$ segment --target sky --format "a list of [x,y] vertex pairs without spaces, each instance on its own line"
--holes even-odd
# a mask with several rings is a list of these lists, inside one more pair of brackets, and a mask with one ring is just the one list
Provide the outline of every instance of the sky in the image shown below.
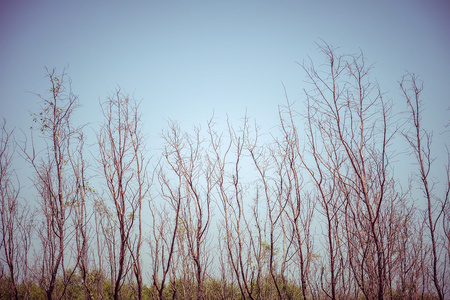
[[118,87],[141,101],[141,111],[146,133],[152,139],[156,139],[169,120],[177,121],[187,128],[195,124],[203,123],[213,115],[218,122],[224,121],[227,115],[234,121],[247,114],[266,131],[277,124],[277,109],[285,100],[284,86],[291,101],[304,102],[305,74],[299,64],[309,58],[318,63],[323,62],[323,57],[318,53],[316,42],[324,41],[346,53],[363,52],[370,63],[374,63],[373,77],[396,105],[405,108],[397,83],[407,71],[416,73],[424,83],[424,122],[435,134],[435,140],[444,140],[444,125],[449,122],[450,58],[450,2],[442,0],[343,1],[149,1],[0,1],[0,117],[5,117],[9,128],[27,130],[32,123],[29,113],[37,110],[39,99],[32,93],[43,93],[49,89],[49,82],[45,75],[45,67],[61,72],[65,66],[81,105],[76,122],[93,124],[93,128],[103,121],[99,104]]

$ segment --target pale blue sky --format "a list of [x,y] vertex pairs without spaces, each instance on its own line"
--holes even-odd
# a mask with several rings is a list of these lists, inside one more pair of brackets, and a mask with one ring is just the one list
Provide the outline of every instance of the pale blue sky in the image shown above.
[[9,127],[28,128],[32,121],[27,112],[35,109],[38,99],[26,91],[43,92],[49,89],[44,67],[56,67],[59,71],[67,65],[74,92],[78,94],[82,105],[79,122],[99,123],[102,119],[98,103],[118,86],[142,100],[142,111],[148,134],[155,137],[165,126],[167,119],[179,120],[185,126],[205,121],[214,111],[219,121],[224,119],[226,113],[235,118],[242,117],[245,111],[261,125],[268,128],[277,122],[277,107],[284,102],[283,82],[291,100],[303,101],[304,73],[295,62],[301,62],[309,56],[318,63],[323,59],[317,53],[315,44],[320,38],[346,52],[363,51],[370,62],[376,63],[373,74],[391,99],[402,105],[397,83],[406,70],[417,73],[425,83],[424,99],[426,112],[425,119],[434,131],[442,131],[449,118],[450,72],[450,6],[449,1],[397,0],[393,1],[2,1],[0,5],[0,116],[7,118]]

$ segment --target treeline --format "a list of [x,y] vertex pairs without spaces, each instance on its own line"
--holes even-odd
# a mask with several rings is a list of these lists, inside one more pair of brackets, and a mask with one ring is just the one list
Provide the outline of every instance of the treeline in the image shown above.
[[[400,115],[376,83],[369,78],[371,68],[362,54],[354,55],[341,54],[330,45],[322,44],[319,48],[326,62],[316,67],[312,61],[302,64],[308,85],[303,103],[296,104],[288,100],[278,109],[279,127],[269,140],[246,115],[238,125],[228,122],[226,131],[219,131],[214,119],[188,133],[173,121],[162,133],[163,145],[147,145],[138,102],[118,88],[102,103],[103,125],[96,132],[96,141],[87,140],[85,126],[74,126],[73,115],[80,102],[72,92],[68,75],[47,70],[50,86],[49,93],[35,95],[41,99],[41,110],[33,114],[33,130],[27,141],[17,142],[3,121],[0,150],[1,286],[2,298],[21,299],[305,299],[443,299],[450,296],[450,206],[449,202],[450,179],[448,166],[433,165],[432,134],[422,127],[422,84],[414,74],[407,74],[398,82],[405,109]],[[20,199],[20,179],[12,163],[17,154],[25,158],[33,170],[32,180],[37,196],[32,199]],[[393,172],[400,155],[413,162],[410,173],[407,168]],[[446,177],[435,180],[433,175],[441,169],[446,169]],[[150,160],[149,148],[163,150]],[[397,147],[406,143],[407,153],[395,151]]]

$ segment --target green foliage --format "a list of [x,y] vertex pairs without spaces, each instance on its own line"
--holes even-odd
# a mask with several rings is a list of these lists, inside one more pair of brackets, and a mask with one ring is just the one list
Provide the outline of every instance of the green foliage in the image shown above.
[[53,87],[49,90],[54,94],[58,94],[60,92],[61,86],[61,81],[58,77],[54,76],[56,77],[53,77]]
[[[197,288],[198,286],[196,282],[182,279],[178,279],[168,284],[164,291],[164,298],[171,299],[197,299]],[[238,297],[239,293],[237,289],[233,289],[229,284],[225,284],[225,286],[222,282],[212,279],[203,282],[203,291],[206,299],[241,299]]]
[[9,277],[3,277],[1,278],[0,279],[0,299],[11,299],[11,288],[10,290],[11,284],[11,278]]
[[[274,299],[278,298],[278,293],[273,279],[271,275],[267,275],[260,279],[260,285],[256,281],[252,283],[252,289],[257,297],[261,299]],[[280,276],[275,276],[276,281],[280,290],[284,291],[284,296],[285,294],[286,299],[304,299],[302,295],[302,291],[300,285],[296,284],[291,280],[286,280],[285,284]]]
[[134,212],[129,212],[127,215],[127,219],[130,220],[134,220],[135,219],[135,215]]
[[[42,300],[46,299],[46,295],[44,290],[39,286],[35,283],[30,281],[26,283],[21,283],[17,286],[18,294],[18,299],[31,299]],[[10,277],[0,277],[0,299],[11,299],[11,281]]]
[[[224,282],[217,279],[211,278],[203,282],[203,287],[205,299],[243,299],[237,285],[229,282]],[[177,279],[167,285],[164,291],[164,299],[197,299],[197,282],[183,279]],[[92,299],[96,300],[113,298],[111,282],[105,278],[103,272],[94,269],[87,277],[87,281]],[[253,291],[253,296],[258,299],[278,299],[278,294],[272,277],[268,275],[260,279],[259,287],[256,282],[252,282],[251,290]],[[17,286],[19,299],[30,299],[43,300],[47,298],[44,289],[35,282],[30,281],[26,283],[21,283]],[[86,299],[84,286],[80,274],[75,273],[66,284],[66,297],[62,299],[79,300]],[[300,285],[291,280],[286,280],[284,285],[281,276],[275,276],[279,289],[284,291],[286,299],[303,299]],[[399,299],[407,299],[414,298],[418,291],[411,284],[391,292],[386,291],[386,298]],[[11,282],[10,277],[5,276],[0,278],[0,299],[11,299]],[[133,284],[124,284],[120,293],[120,299],[134,299],[136,295],[136,286]],[[142,295],[144,300],[154,299],[157,293],[155,287],[143,285]],[[64,283],[61,277],[59,277],[56,284],[55,293],[58,297],[62,295],[64,288]],[[438,297],[425,292],[422,299],[431,300],[437,299]]]

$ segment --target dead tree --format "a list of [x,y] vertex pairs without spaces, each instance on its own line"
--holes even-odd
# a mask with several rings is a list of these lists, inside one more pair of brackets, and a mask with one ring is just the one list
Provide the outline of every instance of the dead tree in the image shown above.
[[295,121],[297,116],[293,110],[293,108],[286,95],[287,104],[279,108],[279,117],[280,121],[281,137],[277,142],[279,148],[278,155],[285,157],[284,160],[286,177],[284,181],[286,186],[288,206],[286,210],[286,216],[290,223],[291,237],[295,242],[295,252],[298,257],[298,263],[300,270],[300,281],[302,293],[304,297],[308,296],[310,288],[309,276],[313,252],[313,243],[311,235],[311,222],[313,218],[316,202],[314,197],[310,197],[304,190],[305,186],[303,173],[309,169],[304,167],[304,147],[300,139],[298,125]]
[[28,297],[29,290],[28,285],[28,255],[31,245],[31,231],[33,219],[28,206],[22,205],[19,200],[20,184],[19,180],[12,166],[13,158],[15,151],[15,143],[13,140],[13,131],[8,131],[6,127],[6,120],[3,120],[0,130],[0,229],[1,235],[0,248],[1,250],[0,261],[7,266],[9,273],[11,299],[19,299],[18,290],[18,285],[23,284],[26,289],[26,297]]
[[111,249],[111,251],[116,252],[118,257],[116,264],[117,270],[113,284],[113,291],[114,299],[119,299],[125,277],[132,271],[136,280],[137,288],[136,296],[142,299],[142,273],[141,260],[142,230],[141,217],[142,202],[148,191],[146,176],[146,161],[144,157],[144,136],[141,130],[141,123],[139,111],[139,105],[136,101],[117,89],[102,105],[103,114],[105,119],[102,127],[98,135],[98,143],[100,155],[99,161],[105,181],[107,194],[112,203],[118,232],[114,231],[108,231],[106,238],[113,239],[112,235],[118,234],[118,249]]
[[[286,239],[286,230],[284,222],[285,211],[288,204],[291,191],[286,183],[287,179],[287,172],[289,172],[286,151],[286,147],[277,147],[281,144],[269,145],[259,145],[257,133],[256,137],[252,139],[248,137],[244,142],[246,143],[246,149],[249,153],[257,173],[258,191],[258,195],[264,202],[266,213],[267,240],[260,241],[260,245],[263,249],[263,253],[267,256],[268,272],[270,276],[278,298],[283,300],[286,296],[286,282],[285,273],[287,248],[291,247],[291,242],[286,248],[287,240],[292,242],[292,239]],[[280,245],[282,248],[281,260],[277,255]],[[269,296],[275,298],[275,294]],[[281,278],[281,282],[277,279]]]
[[[199,129],[195,129],[195,135],[184,134],[178,125],[173,123],[169,127],[168,131],[163,134],[165,145],[163,156],[168,166],[167,170],[168,174],[161,178],[166,191],[165,196],[169,201],[176,214],[178,224],[174,227],[178,230],[178,244],[179,254],[185,245],[189,259],[185,262],[192,265],[191,269],[196,279],[196,293],[197,299],[205,299],[205,292],[203,284],[205,279],[208,262],[206,243],[212,215],[211,193],[214,185],[211,176],[211,166],[206,161]],[[169,184],[169,178],[173,178],[173,185]],[[188,268],[184,275],[191,272]]]
[[[435,183],[431,178],[432,165],[434,160],[431,149],[432,145],[432,133],[423,128],[422,123],[422,111],[421,94],[423,90],[423,85],[414,74],[409,74],[400,81],[400,87],[407,104],[410,124],[411,127],[403,133],[410,146],[417,162],[419,170],[418,180],[421,184],[421,189],[427,204],[425,209],[426,217],[426,223],[429,234],[429,240],[431,244],[431,277],[437,294],[440,300],[445,298],[445,277],[449,275],[444,273],[448,266],[450,256],[441,257],[442,246],[441,236],[439,227],[442,221],[444,233],[448,230],[448,213],[447,215],[448,208],[450,187],[449,172],[448,165],[446,171],[447,179],[444,184],[444,191],[442,196],[438,196],[435,191]],[[450,241],[446,235],[443,242],[447,244]]]
[[[178,253],[178,238],[181,226],[180,218],[182,202],[182,179],[181,174],[174,178],[168,175],[172,162],[170,152],[164,151],[162,158],[157,167],[156,176],[160,186],[160,196],[163,201],[159,203],[153,198],[150,199],[149,204],[150,211],[152,215],[151,232],[149,243],[151,254],[153,260],[151,277],[152,275],[153,299],[163,299],[167,281],[175,283],[177,271],[177,264],[176,264]],[[180,148],[179,141],[177,136],[178,132],[172,132],[172,143],[175,143],[175,148]],[[176,289],[172,292],[176,295]]]
[[[256,299],[261,291],[261,283],[264,263],[263,259],[264,223],[265,219],[261,220],[258,208],[259,195],[256,191],[253,206],[245,201],[246,197],[251,195],[249,191],[251,185],[246,182],[242,168],[251,166],[251,159],[246,162],[245,151],[250,145],[248,117],[245,116],[241,127],[236,131],[228,121],[228,139],[216,131],[212,119],[208,124],[208,131],[210,143],[209,161],[213,161],[213,178],[217,198],[217,202],[223,218],[220,225],[222,234],[223,245],[220,246],[226,251],[221,258],[222,262],[222,277],[227,273],[234,275],[227,280],[232,287],[237,284],[241,297],[247,299]],[[256,226],[256,231],[251,230]]]
[[69,158],[77,190],[74,196],[73,211],[73,221],[75,228],[76,258],[77,263],[84,289],[85,300],[92,299],[91,293],[93,289],[92,285],[88,277],[89,277],[91,269],[89,255],[89,248],[90,250],[89,242],[92,237],[91,232],[91,219],[93,214],[89,211],[89,206],[94,204],[93,199],[95,191],[88,181],[88,170],[89,166],[84,154],[84,149],[85,137],[81,131],[76,140],[75,152],[79,155]]
[[[384,98],[377,84],[372,83],[368,78],[371,69],[363,55],[338,55],[336,50],[328,44],[318,46],[326,59],[326,64],[316,68],[313,63],[303,64],[311,89],[305,90],[307,98],[307,120],[308,136],[312,149],[313,164],[309,163],[310,173],[320,193],[319,197],[328,223],[328,253],[330,268],[330,298],[334,299],[338,297],[336,288],[340,275],[336,269],[336,246],[343,245],[338,233],[341,228],[346,232],[347,258],[354,275],[355,280],[365,297],[383,299],[386,286],[387,255],[386,244],[392,242],[383,230],[382,221],[389,214],[398,201],[398,196],[395,189],[396,184],[392,176],[390,161],[392,155],[388,148],[397,128],[391,124],[391,106]],[[340,211],[345,212],[340,216]]]
[[[64,285],[61,294],[65,294],[67,283],[73,273],[67,274],[65,260],[67,256],[66,248],[70,242],[66,235],[69,218],[76,200],[77,188],[73,181],[73,172],[69,162],[76,154],[71,143],[75,136],[81,132],[81,127],[72,127],[72,113],[78,108],[78,99],[71,90],[71,80],[67,77],[65,70],[58,76],[54,70],[47,70],[47,76],[50,81],[50,96],[37,95],[42,102],[40,111],[32,114],[40,138],[40,143],[35,143],[33,135],[31,139],[32,143],[31,150],[26,149],[26,143],[21,150],[34,169],[35,175],[33,180],[40,197],[43,216],[43,221],[39,233],[42,249],[41,261],[39,265],[40,271],[40,283],[45,290],[48,299],[53,299],[55,287],[57,277],[61,273]],[[42,147],[43,151],[38,151],[38,146]]]

